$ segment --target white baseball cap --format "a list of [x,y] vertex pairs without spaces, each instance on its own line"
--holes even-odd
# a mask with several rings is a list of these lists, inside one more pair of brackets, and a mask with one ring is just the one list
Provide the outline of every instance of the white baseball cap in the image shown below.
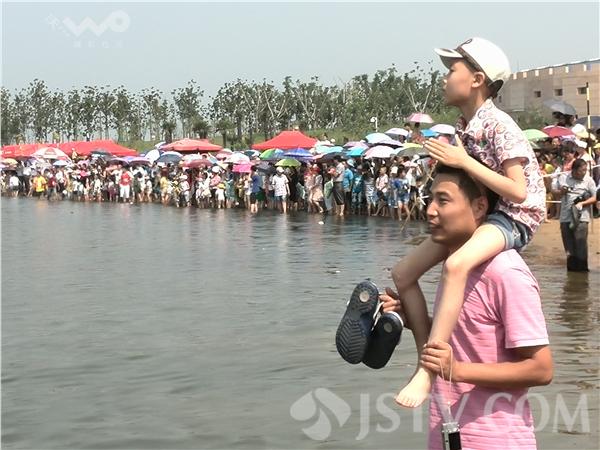
[[443,63],[449,69],[457,59],[463,59],[476,70],[484,73],[488,79],[490,87],[497,92],[509,78],[511,74],[510,64],[506,55],[498,46],[485,39],[477,37],[473,37],[459,45],[456,49],[436,48],[435,52],[440,56]]
[[587,143],[579,139],[575,139],[574,141],[576,146],[583,149],[587,148]]

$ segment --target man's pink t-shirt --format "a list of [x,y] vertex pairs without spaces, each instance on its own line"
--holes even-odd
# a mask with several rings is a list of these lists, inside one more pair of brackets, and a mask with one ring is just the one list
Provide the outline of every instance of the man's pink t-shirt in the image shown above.
[[[479,363],[496,363],[516,361],[514,348],[545,345],[549,342],[537,282],[520,255],[514,249],[503,252],[472,271],[467,282],[464,303],[450,341],[456,361]],[[453,382],[451,387],[438,376],[433,386],[430,404],[430,418],[429,449],[442,449],[441,423],[449,419],[441,414],[446,414],[449,400],[454,419],[460,424],[463,450],[523,449],[536,449],[533,418],[526,397],[527,389],[500,390]],[[441,289],[437,289],[436,308],[439,301]]]

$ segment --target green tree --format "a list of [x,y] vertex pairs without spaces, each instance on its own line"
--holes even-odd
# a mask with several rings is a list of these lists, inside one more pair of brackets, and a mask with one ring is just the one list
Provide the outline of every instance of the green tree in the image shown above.
[[173,98],[182,126],[183,137],[189,137],[189,136],[193,130],[194,123],[200,115],[200,106],[203,93],[194,80],[190,80],[185,87],[176,89],[172,92]]

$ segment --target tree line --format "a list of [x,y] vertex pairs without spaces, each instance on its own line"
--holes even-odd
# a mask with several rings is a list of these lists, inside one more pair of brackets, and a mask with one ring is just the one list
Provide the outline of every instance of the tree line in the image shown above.
[[444,105],[441,84],[443,75],[429,66],[423,69],[417,62],[410,72],[399,73],[395,66],[376,72],[372,77],[362,73],[341,84],[324,85],[316,75],[306,81],[294,80],[288,75],[278,87],[273,81],[251,81],[240,79],[223,84],[213,96],[206,97],[203,89],[193,80],[167,94],[153,86],[134,93],[121,85],[117,87],[88,85],[64,91],[50,89],[43,80],[35,79],[26,87],[12,91],[1,87],[1,144],[20,142],[49,142],[116,138],[120,142],[146,140],[157,141],[185,137],[205,138],[211,135],[222,134],[223,145],[235,148],[247,147],[254,142],[257,134],[267,139],[282,130],[297,126],[303,131],[340,129],[361,134],[370,128],[369,119],[374,115],[380,124],[401,125],[409,114],[415,111],[421,111],[440,116],[448,114],[448,108]]

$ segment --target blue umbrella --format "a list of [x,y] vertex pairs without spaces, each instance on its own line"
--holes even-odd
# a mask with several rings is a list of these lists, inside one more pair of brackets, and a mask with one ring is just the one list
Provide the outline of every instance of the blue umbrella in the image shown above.
[[285,151],[284,157],[288,158],[311,158],[313,155],[308,150],[300,148],[299,148],[288,151]]
[[340,146],[333,146],[335,147],[330,147],[326,149],[323,153],[327,154],[332,153],[340,152],[344,151],[344,148]]
[[422,129],[421,132],[422,136],[428,138],[437,136],[438,133],[430,129]]
[[365,139],[368,143],[373,144],[379,143],[380,141],[388,139],[390,137],[383,133],[371,133],[365,137]]
[[163,163],[167,164],[171,163],[178,164],[182,157],[180,154],[174,154],[177,152],[165,152],[155,161],[158,163]]
[[366,150],[366,148],[360,147],[356,146],[358,147],[354,147],[350,148],[347,154],[348,156],[353,157],[358,157],[362,155]]

